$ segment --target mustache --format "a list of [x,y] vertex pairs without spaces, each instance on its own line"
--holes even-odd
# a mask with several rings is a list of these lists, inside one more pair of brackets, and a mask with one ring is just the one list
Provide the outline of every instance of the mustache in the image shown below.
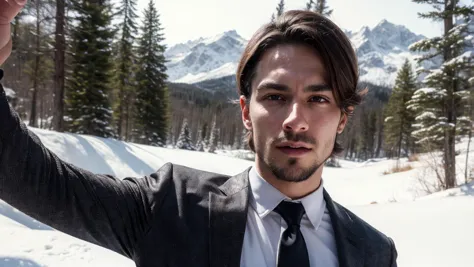
[[283,131],[283,136],[278,137],[275,141],[275,143],[288,142],[303,142],[309,144],[315,145],[316,143],[316,139],[307,135],[304,133],[297,133],[286,131],[284,133]]

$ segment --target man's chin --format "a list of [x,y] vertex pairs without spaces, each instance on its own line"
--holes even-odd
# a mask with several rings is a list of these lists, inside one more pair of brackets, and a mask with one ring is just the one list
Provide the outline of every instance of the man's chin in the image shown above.
[[287,162],[278,164],[272,163],[268,164],[272,172],[278,180],[290,182],[301,182],[305,181],[311,177],[318,169],[321,165],[312,165],[306,166],[301,163],[299,159],[288,159]]

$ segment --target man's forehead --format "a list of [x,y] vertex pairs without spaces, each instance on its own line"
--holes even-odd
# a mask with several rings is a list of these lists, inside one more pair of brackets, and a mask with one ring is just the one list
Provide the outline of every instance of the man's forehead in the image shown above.
[[312,48],[307,45],[299,44],[282,44],[274,47],[270,48],[264,52],[259,62],[262,66],[266,64],[285,66],[299,66],[309,68],[322,68],[323,64],[317,52]]
[[325,71],[322,63],[319,57],[313,49],[303,45],[281,45],[272,48],[265,52],[258,63],[256,67],[253,83],[253,87],[266,80],[270,80],[277,83],[285,82],[309,81],[314,84],[325,84]]

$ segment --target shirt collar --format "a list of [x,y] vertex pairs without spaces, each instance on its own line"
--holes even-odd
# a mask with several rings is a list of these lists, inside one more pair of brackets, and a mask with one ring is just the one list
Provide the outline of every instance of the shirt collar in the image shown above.
[[296,202],[301,202],[305,209],[306,214],[313,226],[313,227],[318,228],[325,211],[325,203],[323,195],[323,180],[317,190],[306,196],[300,199],[292,200],[283,194],[264,179],[263,179],[254,166],[253,166],[249,173],[249,180],[251,191],[251,196],[250,203],[257,213],[262,219],[272,211],[273,211],[280,202],[284,200]]

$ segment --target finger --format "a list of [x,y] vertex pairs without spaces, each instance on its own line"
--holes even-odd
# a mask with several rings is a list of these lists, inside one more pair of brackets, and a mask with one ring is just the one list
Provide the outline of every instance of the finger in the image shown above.
[[11,33],[10,30],[10,24],[5,24],[7,25],[0,25],[0,49],[7,45],[7,44],[10,40]]
[[19,5],[24,6],[26,4],[27,0],[13,0]]
[[5,46],[2,48],[0,48],[0,65],[2,65],[10,55],[12,50],[12,40],[10,39],[6,46]]
[[5,9],[0,11],[0,25],[3,24],[9,24],[20,11],[23,8],[27,1],[25,0],[2,0],[7,2],[9,5],[9,7]]

